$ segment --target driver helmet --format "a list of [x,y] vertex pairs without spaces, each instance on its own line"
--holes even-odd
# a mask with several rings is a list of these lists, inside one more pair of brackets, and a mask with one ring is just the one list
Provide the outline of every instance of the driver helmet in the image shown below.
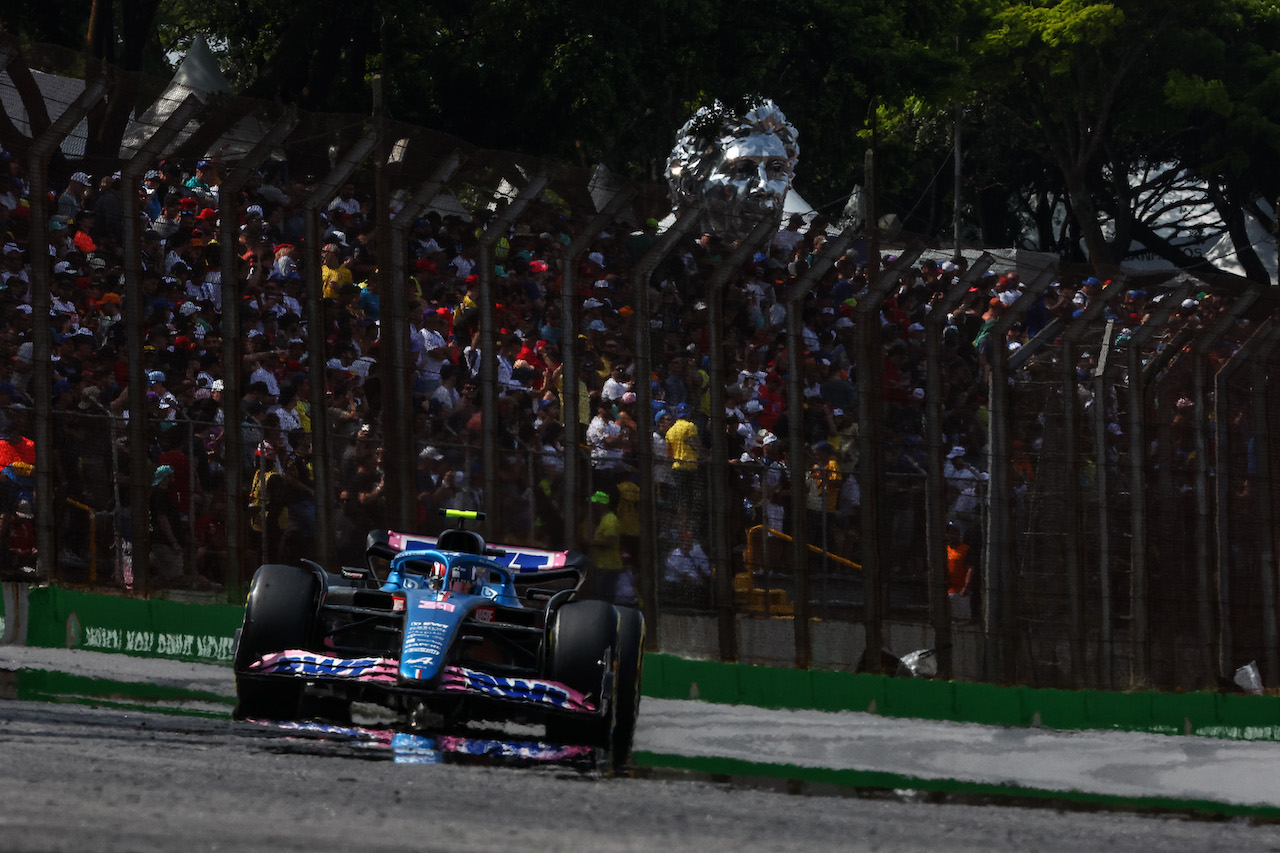
[[443,589],[445,585],[445,581],[448,571],[445,563],[437,561],[432,563],[429,575],[429,585],[431,589],[439,591]]

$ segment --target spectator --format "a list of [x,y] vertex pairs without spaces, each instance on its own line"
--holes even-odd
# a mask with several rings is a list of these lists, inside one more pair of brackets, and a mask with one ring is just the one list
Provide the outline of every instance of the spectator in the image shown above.
[[619,580],[624,568],[621,552],[619,522],[613,507],[614,499],[612,490],[602,490],[595,491],[590,498],[591,514],[587,520],[593,572],[593,582],[595,597],[601,601],[616,602]]
[[703,609],[710,609],[712,600],[711,589],[711,569],[709,559],[701,545],[688,529],[679,529],[676,544],[664,559],[661,599],[666,604]]
[[675,421],[667,431],[665,437],[672,469],[674,501],[677,506],[677,516],[686,520],[696,531],[700,531],[702,526],[699,510],[702,506],[703,491],[701,487],[703,475],[701,468],[703,445],[697,428],[690,418],[691,411],[688,404],[680,404],[674,408]]
[[179,535],[184,528],[169,489],[170,481],[173,477],[173,469],[166,465],[161,465],[156,468],[152,479],[149,502],[151,527],[151,567],[161,586],[201,590],[211,590],[219,588],[192,567],[188,567]]
[[57,202],[57,214],[72,220],[85,208],[88,192],[92,179],[84,171],[76,171],[69,180],[67,186],[59,196]]
[[323,266],[321,272],[325,299],[337,299],[342,288],[353,283],[353,279],[348,260],[343,260],[341,248],[338,244],[330,242],[322,248],[321,259]]

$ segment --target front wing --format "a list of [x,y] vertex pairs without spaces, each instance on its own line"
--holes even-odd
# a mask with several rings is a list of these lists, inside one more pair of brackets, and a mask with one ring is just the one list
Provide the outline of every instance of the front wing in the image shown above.
[[249,666],[246,675],[302,678],[310,682],[340,687],[344,684],[371,688],[370,692],[417,695],[424,697],[465,695],[495,702],[545,710],[594,715],[600,713],[600,707],[587,696],[562,683],[536,678],[502,676],[458,666],[447,666],[437,684],[432,686],[399,680],[399,662],[392,658],[378,657],[341,658],[295,649],[267,655]]

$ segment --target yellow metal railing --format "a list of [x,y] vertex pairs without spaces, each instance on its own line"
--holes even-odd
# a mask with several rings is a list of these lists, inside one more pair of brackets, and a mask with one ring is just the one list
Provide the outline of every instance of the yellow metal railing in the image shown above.
[[[735,597],[746,610],[770,616],[794,616],[794,605],[789,601],[785,590],[776,588],[765,589],[755,585],[756,574],[766,574],[762,564],[763,558],[763,544],[768,536],[786,543],[792,540],[791,535],[758,524],[747,531],[745,558],[746,572],[734,576]],[[823,556],[836,566],[861,572],[862,568],[860,564],[824,550],[810,543],[807,547],[812,554]]]

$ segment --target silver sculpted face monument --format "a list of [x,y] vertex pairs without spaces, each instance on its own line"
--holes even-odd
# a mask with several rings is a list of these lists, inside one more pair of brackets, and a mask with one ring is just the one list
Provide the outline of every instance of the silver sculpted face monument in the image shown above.
[[678,132],[676,144],[667,161],[667,174],[673,205],[679,211],[693,207],[702,211],[702,227],[732,241],[744,238],[763,219],[770,219],[777,228],[782,222],[785,198],[792,181],[799,152],[798,133],[771,99],[757,101],[742,113],[716,102],[712,107],[702,107]]

